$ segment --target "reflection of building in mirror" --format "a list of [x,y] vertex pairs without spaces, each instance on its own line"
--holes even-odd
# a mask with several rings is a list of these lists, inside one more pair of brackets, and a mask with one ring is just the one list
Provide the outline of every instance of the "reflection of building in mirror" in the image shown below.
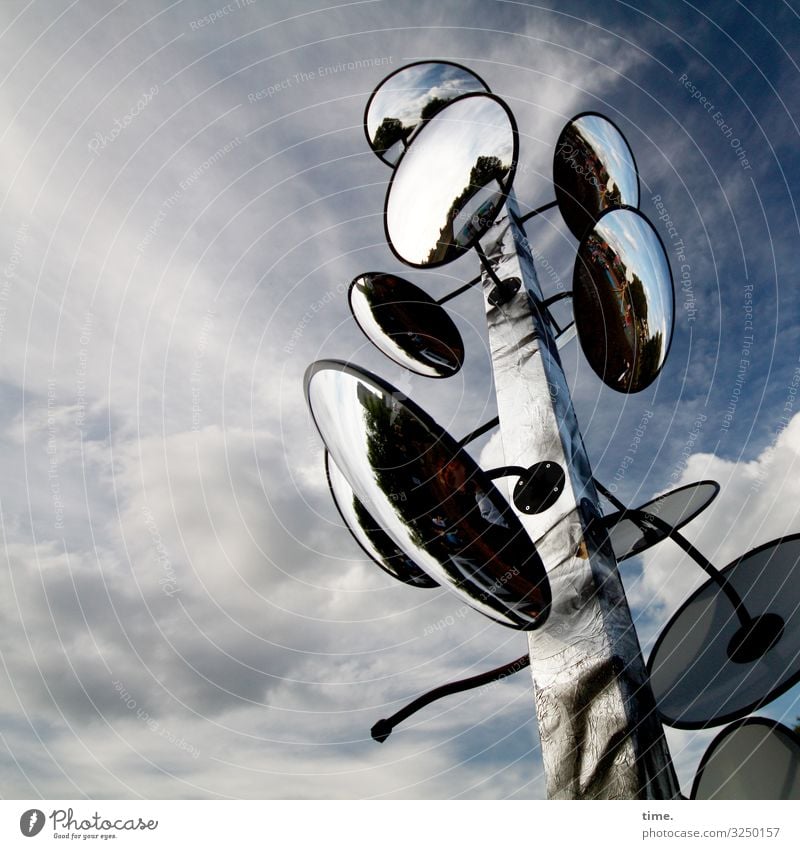
[[637,392],[649,386],[658,375],[666,359],[673,326],[674,298],[670,268],[662,245],[651,225],[638,211],[628,208],[610,210],[603,214],[581,243],[576,260],[573,287],[573,300],[576,326],[584,354],[595,372],[607,385],[621,392]]

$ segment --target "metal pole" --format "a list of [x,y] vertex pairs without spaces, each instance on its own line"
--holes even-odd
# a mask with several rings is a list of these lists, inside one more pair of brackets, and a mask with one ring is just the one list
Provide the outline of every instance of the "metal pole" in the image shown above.
[[519,215],[513,193],[499,219],[481,242],[495,274],[502,279],[517,277],[523,284],[508,302],[495,307],[489,300],[496,283],[485,270],[482,279],[505,463],[527,467],[542,461],[558,462],[565,472],[564,491],[553,507],[534,515],[520,514],[520,519],[536,544],[548,572],[554,602],[547,622],[528,637],[540,737],[549,799],[679,799],[679,788],[655,706],[640,649],[611,546],[600,521],[598,497],[552,331],[541,305],[543,300],[527,238],[518,221]]

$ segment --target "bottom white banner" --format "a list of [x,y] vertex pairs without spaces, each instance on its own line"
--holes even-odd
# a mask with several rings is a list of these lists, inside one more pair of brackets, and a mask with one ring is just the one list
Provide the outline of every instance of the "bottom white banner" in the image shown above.
[[798,804],[791,802],[565,802],[545,801],[453,802],[355,801],[57,801],[23,800],[0,802],[0,846],[34,846],[44,841],[95,841],[117,846],[183,847],[196,846],[298,846],[325,845],[387,849],[434,846],[439,840],[461,847],[491,847],[499,844],[544,847],[556,841],[565,846],[586,845],[593,848],[642,846],[777,847],[798,846]]

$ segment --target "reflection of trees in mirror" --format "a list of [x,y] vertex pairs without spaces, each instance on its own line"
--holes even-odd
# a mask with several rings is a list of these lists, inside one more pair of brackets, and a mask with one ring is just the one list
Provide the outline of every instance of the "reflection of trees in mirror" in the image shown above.
[[[497,156],[480,156],[471,170],[467,185],[452,202],[435,247],[429,253],[426,264],[440,263],[452,254],[454,256],[488,229],[493,222],[504,190],[504,181],[511,169]],[[497,182],[496,191],[485,200],[468,216],[462,214],[468,202],[493,181]],[[460,218],[466,219],[456,232],[455,222]]]
[[373,140],[373,146],[377,153],[384,153],[399,141],[405,145],[409,136],[415,127],[411,126],[407,127],[403,125],[401,120],[397,118],[385,117],[376,131]]
[[373,146],[376,152],[380,154],[387,151],[398,142],[402,142],[407,147],[409,137],[420,130],[424,124],[451,102],[452,98],[447,98],[434,97],[427,102],[420,112],[419,121],[411,125],[404,125],[401,119],[393,117],[385,117],[376,131],[373,140]]
[[452,98],[447,99],[438,97],[432,97],[425,105],[421,111],[420,116],[420,126],[426,121],[433,117],[447,105]]
[[542,576],[537,572],[538,556],[520,524],[510,528],[509,508],[487,483],[482,488],[478,468],[467,465],[457,444],[436,436],[399,400],[387,395],[375,393],[360,383],[357,395],[363,407],[367,436],[367,457],[379,489],[391,500],[394,513],[405,527],[413,544],[431,555],[463,590],[487,605],[500,609],[496,599],[512,604],[528,601],[531,612],[542,611],[544,599],[537,583]]
[[356,516],[360,527],[384,562],[383,564],[393,576],[406,583],[419,586],[435,586],[435,582],[409,558],[377,523],[359,499],[354,495],[352,501],[353,512]]
[[651,376],[657,374],[663,359],[664,343],[664,335],[659,331],[652,337],[645,340],[642,344],[638,355],[632,385],[637,385],[643,381],[650,382]]

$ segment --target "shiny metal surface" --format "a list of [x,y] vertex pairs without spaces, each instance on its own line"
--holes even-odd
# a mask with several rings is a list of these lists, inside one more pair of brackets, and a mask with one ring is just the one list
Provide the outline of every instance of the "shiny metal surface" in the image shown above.
[[556,143],[553,166],[553,178],[556,197],[563,220],[576,238],[582,240],[605,210],[624,206],[639,207],[639,180],[633,153],[619,129],[607,118],[597,113],[588,112],[576,116],[565,125]]
[[450,262],[471,248],[493,223],[512,184],[518,153],[518,136],[513,117],[503,102],[489,94],[471,94],[454,100],[423,126],[397,165],[387,191],[384,222],[389,245],[400,260],[414,267],[434,267]]
[[390,575],[403,583],[422,588],[432,588],[439,585],[408,557],[378,524],[363,504],[356,496],[344,476],[326,451],[325,456],[326,473],[332,497],[343,521],[362,550],[379,566]]
[[604,518],[610,540],[618,562],[633,556],[668,538],[666,532],[649,521],[647,516],[654,516],[676,530],[682,527],[693,519],[712,502],[719,492],[719,485],[713,481],[701,481],[671,491],[657,497],[637,508],[610,514]]
[[573,280],[573,303],[576,327],[584,354],[595,373],[609,386],[617,391],[631,393],[643,390],[656,379],[666,359],[671,341],[674,321],[674,294],[670,266],[661,241],[649,221],[635,209],[623,208],[605,212],[582,241],[576,258]]
[[728,726],[712,741],[701,760],[691,792],[691,799],[716,800],[800,800],[800,738],[794,731],[775,721],[757,717],[746,719]]
[[434,378],[450,377],[460,370],[464,360],[464,346],[460,334],[445,309],[417,286],[395,275],[371,272],[355,278],[351,284],[348,296],[350,308],[359,326],[372,343],[394,361],[417,374]]
[[505,626],[529,630],[542,624],[549,606],[549,586],[540,557],[513,510],[469,455],[422,411],[397,390],[371,374],[339,361],[325,360],[312,364],[306,372],[305,389],[310,409],[328,451],[355,494],[389,536],[427,574],[462,597],[469,605]]
[[402,67],[384,79],[375,90],[369,100],[365,112],[364,127],[368,142],[373,151],[387,164],[393,167],[420,126],[432,117],[454,98],[470,92],[489,92],[488,87],[476,74],[457,64],[446,62],[419,62]]
[[659,637],[648,662],[651,682],[659,711],[665,723],[680,728],[713,727],[738,718],[778,697],[800,679],[800,534],[768,543],[751,551],[722,570],[754,618],[770,614],[778,616],[784,621],[781,636],[773,646],[747,662],[736,662],[729,657],[741,624],[728,597],[714,580],[708,581],[687,600],[672,618]]
[[[482,278],[504,462],[527,467],[539,461],[554,459],[567,471],[564,491],[552,508],[542,513],[519,516],[522,524],[536,546],[548,573],[553,601],[547,623],[528,638],[548,799],[638,798],[643,799],[675,798],[679,790],[645,672],[645,667],[612,550],[599,523],[599,505],[590,466],[549,322],[532,305],[543,300],[528,239],[509,213],[505,213],[480,242],[499,278],[520,277],[525,285],[512,299],[498,307],[489,300],[495,282],[484,272]],[[519,215],[512,190],[508,200],[508,210]]]

